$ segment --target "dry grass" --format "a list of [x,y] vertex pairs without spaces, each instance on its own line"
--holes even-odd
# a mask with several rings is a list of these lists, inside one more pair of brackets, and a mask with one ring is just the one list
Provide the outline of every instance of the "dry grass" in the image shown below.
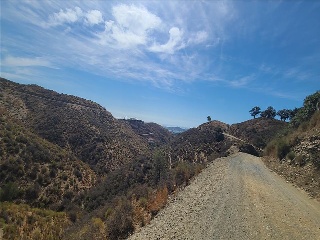
[[0,205],[0,228],[3,228],[4,234],[4,239],[45,239],[43,240],[57,239],[61,238],[64,228],[71,224],[67,217],[66,213],[60,212],[56,212],[48,210],[33,208],[25,204],[16,204],[12,203],[2,202]]

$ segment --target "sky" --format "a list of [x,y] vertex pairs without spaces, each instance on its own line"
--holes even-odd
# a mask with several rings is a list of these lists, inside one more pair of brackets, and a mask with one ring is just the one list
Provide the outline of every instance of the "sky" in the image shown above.
[[277,110],[302,106],[304,98],[320,89],[320,1],[313,0],[299,1],[291,0],[273,1],[199,1],[104,1],[100,0],[70,1],[54,0],[50,1],[38,0],[1,0],[1,70],[1,77],[24,84],[35,84],[62,93],[79,96],[96,102],[106,108],[116,118],[135,118],[168,126],[195,127],[207,120],[207,116],[229,124],[241,122],[251,118],[248,110],[257,105],[263,110],[272,105]]

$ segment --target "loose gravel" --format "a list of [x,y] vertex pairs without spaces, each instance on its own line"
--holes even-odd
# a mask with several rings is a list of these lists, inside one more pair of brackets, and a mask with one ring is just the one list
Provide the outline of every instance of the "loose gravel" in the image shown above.
[[307,194],[291,185],[267,168],[259,158],[243,153],[237,153],[229,157],[217,159],[213,162],[196,177],[192,183],[170,200],[169,204],[146,226],[128,238],[132,240],[137,239],[258,239],[315,239],[320,239],[320,203],[315,200],[309,198]]

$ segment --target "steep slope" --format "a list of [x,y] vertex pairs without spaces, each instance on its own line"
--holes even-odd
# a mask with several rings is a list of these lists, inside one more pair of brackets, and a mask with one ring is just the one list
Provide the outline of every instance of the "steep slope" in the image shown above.
[[35,85],[22,85],[11,82],[2,78],[0,82],[1,91],[0,100],[1,105],[7,110],[10,116],[21,121],[26,126],[33,130],[42,137],[53,143],[57,144],[64,149],[70,149],[78,158],[87,163],[97,171],[101,173],[116,169],[121,165],[131,161],[141,155],[149,155],[150,153],[148,146],[143,139],[134,132],[131,127],[117,120],[107,111],[102,107],[94,102],[44,89]]
[[61,205],[63,200],[71,201],[84,191],[92,187],[96,181],[96,174],[84,163],[72,155],[72,153],[56,145],[49,142],[33,133],[26,128],[15,123],[14,119],[8,117],[3,110],[0,119],[0,173],[1,201],[7,201],[24,202],[35,206],[50,207],[57,210]]
[[265,150],[265,156],[264,160],[268,167],[269,167],[291,182],[308,192],[313,197],[314,197],[320,201],[320,111],[314,113],[310,120],[303,123],[296,129],[291,129],[289,133],[275,139],[269,143]]
[[267,165],[291,182],[307,191],[310,195],[320,200],[320,90],[304,98],[303,106],[295,111],[295,115],[291,119],[289,127],[283,134],[275,138],[270,142],[268,144],[264,152],[266,156],[264,159]]

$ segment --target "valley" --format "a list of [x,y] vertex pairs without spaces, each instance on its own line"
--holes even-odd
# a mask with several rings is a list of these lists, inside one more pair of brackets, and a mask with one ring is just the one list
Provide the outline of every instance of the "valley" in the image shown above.
[[[172,128],[173,133],[158,124],[136,119],[117,119],[103,107],[89,100],[48,90],[36,85],[24,85],[0,78],[0,226],[4,239],[57,239],[109,239],[125,239],[131,234],[133,239],[176,238],[188,239],[229,238],[240,236],[245,239],[260,239],[312,237],[318,235],[317,224],[319,205],[315,201],[320,199],[319,136],[320,114],[315,107],[320,98],[319,91],[307,97],[303,106],[289,122],[266,117],[261,117],[230,125],[217,120],[211,120],[191,129]],[[315,200],[311,200],[282,179],[283,178],[307,192]],[[274,172],[268,170],[262,161]],[[304,229],[314,229],[307,233]]]

